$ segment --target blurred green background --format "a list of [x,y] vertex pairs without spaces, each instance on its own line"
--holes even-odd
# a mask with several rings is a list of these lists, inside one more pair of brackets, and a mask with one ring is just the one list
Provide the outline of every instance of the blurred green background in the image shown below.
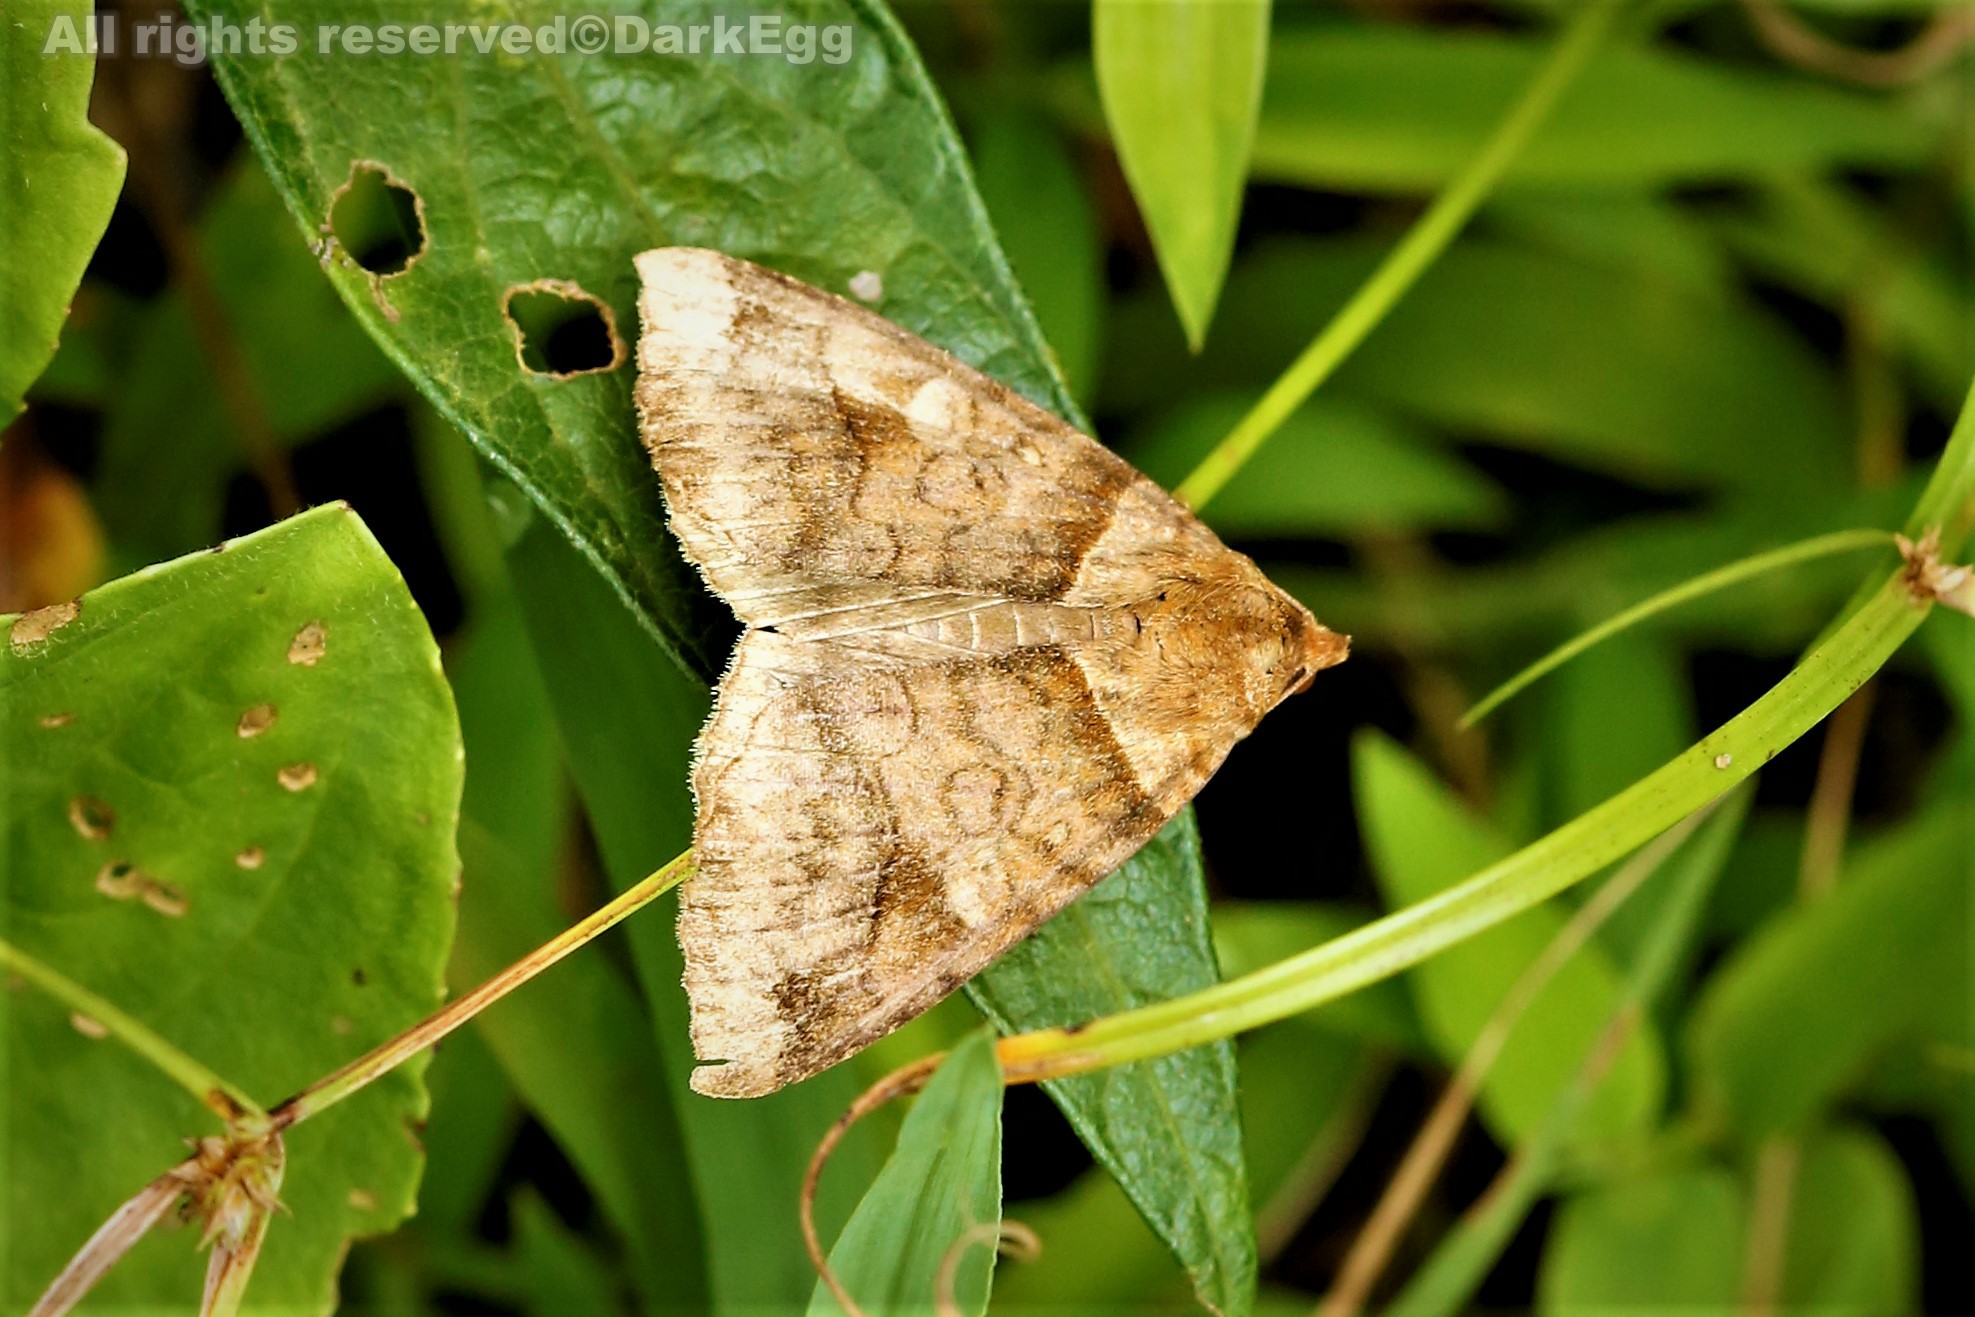
[[[1962,7],[1914,0],[1826,0],[1789,6],[1678,0],[1599,55],[1495,197],[1368,342],[1211,505],[1207,520],[1354,642],[1353,657],[1243,743],[1197,802],[1218,950],[1228,973],[1261,966],[1441,887],[1587,809],[1688,745],[1779,678],[1864,575],[1858,558],[1823,559],[1670,613],[1591,652],[1469,733],[1454,727],[1467,705],[1546,649],[1651,592],[1755,550],[1836,529],[1899,523],[1975,374],[1973,84]],[[1706,869],[1706,905],[1657,997],[1479,1286],[1479,1306],[1968,1311],[1975,1306],[1975,1108],[1968,896],[1975,873],[1975,622],[1942,614],[1822,730],[1780,755],[1681,860]],[[36,606],[324,500],[349,499],[389,552],[442,645],[469,748],[461,929],[448,982],[462,988],[605,896],[603,865],[541,677],[507,575],[518,554],[575,599],[604,589],[411,388],[336,297],[203,66],[101,60],[92,116],[129,150],[130,176],[52,363],[0,447],[1,612]],[[1100,436],[1166,485],[1176,482],[1297,354],[1472,151],[1539,61],[1558,0],[1343,0],[1275,5],[1260,116],[1225,285],[1193,353],[1099,106],[1088,4],[915,0],[896,9],[959,124],[989,216],[1067,381]],[[667,1285],[681,1151],[624,1109],[640,1093],[662,1106],[638,973],[616,937],[441,1049],[418,1217],[353,1251],[341,1284],[352,1310],[466,1313],[659,1310]],[[1331,1287],[1425,1115],[1497,999],[1584,899],[1574,894],[1395,981],[1240,1041],[1241,1108],[1267,1310],[1306,1309]],[[1445,1254],[1454,1227],[1548,1113],[1636,967],[1674,884],[1662,874],[1613,916],[1522,1022],[1372,1294],[1380,1301]],[[1188,1311],[1187,1279],[1043,1094],[1013,1089],[1005,1110],[1005,1212],[1041,1233],[1042,1259],[998,1271],[998,1310]],[[866,1080],[967,1028],[973,1012],[958,998],[854,1065]],[[403,223],[380,193],[337,222],[387,252]],[[882,1149],[882,1128],[837,1165],[833,1228]],[[574,1012],[616,1051],[571,1059],[558,1021]],[[802,1268],[792,1240],[774,1239],[763,1270]]]

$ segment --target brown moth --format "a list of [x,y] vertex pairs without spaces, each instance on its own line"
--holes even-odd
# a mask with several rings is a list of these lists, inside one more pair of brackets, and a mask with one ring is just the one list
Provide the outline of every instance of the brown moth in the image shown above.
[[1267,711],[1346,655],[1347,645],[1146,477],[1044,409],[872,312],[767,269],[712,251],[671,247],[642,253],[637,398],[643,434],[682,550],[746,626],[699,740],[694,770],[696,875],[682,887],[679,925],[701,1094],[760,1095],[829,1067],[935,1003],[1131,856],[1192,796]]

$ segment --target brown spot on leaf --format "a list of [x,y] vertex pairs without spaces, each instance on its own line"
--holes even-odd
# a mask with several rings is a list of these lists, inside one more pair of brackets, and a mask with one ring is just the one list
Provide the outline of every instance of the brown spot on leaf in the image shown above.
[[145,883],[141,896],[143,904],[160,914],[173,918],[182,917],[188,909],[188,900],[183,890],[174,884],[152,879]]
[[378,1203],[375,1195],[361,1188],[352,1188],[348,1191],[347,1200],[350,1206],[358,1211],[367,1212],[376,1210]]
[[76,620],[81,610],[80,600],[72,600],[30,611],[16,618],[10,630],[10,645],[16,654],[24,654],[42,645],[59,630]]
[[257,870],[262,866],[265,860],[265,853],[262,847],[252,846],[238,852],[235,856],[234,861],[238,867],[244,870]]
[[40,727],[47,729],[58,729],[68,725],[74,721],[74,714],[70,712],[58,712],[40,716],[38,720]]
[[101,1040],[108,1037],[110,1031],[103,1023],[81,1012],[71,1012],[69,1020],[73,1028],[82,1035],[93,1040]]
[[94,882],[95,889],[106,896],[116,900],[134,899],[141,894],[148,879],[135,864],[127,860],[113,860],[100,868]]
[[113,828],[115,815],[111,806],[97,798],[85,795],[79,795],[71,799],[68,806],[68,819],[79,835],[88,840],[101,840],[109,837]]
[[626,359],[627,350],[609,305],[574,282],[557,279],[541,279],[508,288],[503,296],[502,311],[515,333],[517,361],[530,373],[561,379],[613,370]]
[[247,709],[241,714],[236,726],[237,735],[244,740],[258,736],[270,728],[276,720],[278,713],[276,706],[271,703],[261,703]]
[[320,621],[311,621],[300,628],[292,640],[287,653],[288,663],[311,667],[321,660],[326,652],[327,629]]
[[318,776],[316,767],[312,763],[302,762],[282,767],[277,774],[278,782],[290,792],[300,792],[314,785]]
[[349,1036],[354,1030],[354,1024],[346,1017],[338,1015],[331,1017],[330,1026],[333,1032],[340,1036]]

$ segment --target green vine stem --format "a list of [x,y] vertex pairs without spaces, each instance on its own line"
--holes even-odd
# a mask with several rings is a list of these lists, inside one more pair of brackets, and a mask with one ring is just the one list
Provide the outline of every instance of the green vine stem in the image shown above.
[[410,1057],[431,1046],[484,1010],[681,882],[692,872],[691,853],[688,849],[602,907],[422,1021],[288,1098],[270,1113],[274,1129],[291,1127],[354,1094]]
[[1176,498],[1196,509],[1206,506],[1276,430],[1363,341],[1451,243],[1520,154],[1610,32],[1626,5],[1626,0],[1583,0],[1556,42],[1548,60],[1506,113],[1480,151],[1444,188],[1367,281],[1253,407],[1175,489]]
[[1702,574],[1652,596],[1589,629],[1542,657],[1490,692],[1462,717],[1458,728],[1466,730],[1534,682],[1604,640],[1662,612],[1755,577],[1821,557],[1868,548],[1882,548],[1894,544],[1894,535],[1883,530],[1857,529],[1829,533],[1752,555]]
[[[1548,898],[1633,850],[1730,790],[1833,711],[1889,658],[1926,618],[1933,598],[1916,588],[1909,569],[1887,570],[1867,585],[1860,601],[1781,681],[1728,723],[1643,779],[1518,852],[1442,893],[1270,967],[1199,992],[1095,1021],[1003,1039],[997,1053],[1010,1083],[1057,1077],[1182,1050],[1283,1019],[1403,970]],[[1940,527],[1942,553],[1956,552],[1975,517],[1975,392],[1971,394],[1906,528],[1911,538]]]
[[120,1008],[6,942],[0,940],[0,966],[97,1024],[111,1037],[147,1061],[231,1125],[265,1128],[270,1115],[242,1090],[190,1056]]

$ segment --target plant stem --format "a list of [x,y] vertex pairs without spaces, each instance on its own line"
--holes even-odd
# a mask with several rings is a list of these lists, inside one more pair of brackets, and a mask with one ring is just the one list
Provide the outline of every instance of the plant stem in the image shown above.
[[0,965],[99,1025],[130,1050],[143,1057],[229,1124],[266,1125],[270,1116],[250,1096],[110,1002],[4,941],[0,941]]
[[1783,680],[1726,725],[1637,783],[1508,858],[1437,895],[1263,970],[1197,993],[1078,1026],[1040,1031],[1004,1040],[998,1053],[1011,1083],[1051,1078],[1164,1054],[1223,1038],[1296,1014],[1398,972],[1541,902],[1620,857],[1725,793],[1823,718],[1897,649],[1927,615],[1898,577],[1889,575],[1857,611]]
[[292,1126],[348,1097],[419,1052],[430,1047],[488,1007],[675,886],[693,871],[689,849],[568,929],[417,1024],[298,1092],[275,1108],[271,1115],[276,1130]]
[[1366,338],[1449,245],[1519,155],[1608,34],[1625,6],[1624,0],[1583,0],[1554,46],[1548,60],[1505,115],[1483,147],[1447,185],[1367,281],[1253,407],[1174,491],[1179,500],[1197,509],[1209,502],[1273,433]]
[[[1882,572],[1863,584],[1858,602],[1781,681],[1728,723],[1643,779],[1518,852],[1437,895],[1270,967],[1190,995],[1091,1022],[1004,1038],[996,1050],[1008,1082],[1032,1082],[1166,1054],[1227,1037],[1290,1016],[1401,971],[1554,895],[1639,846],[1734,787],[1829,714],[1877,671],[1927,617],[1930,599],[1916,594],[1902,572]],[[1941,552],[1955,554],[1975,517],[1975,389],[1971,389],[1950,438],[1906,526],[1910,538],[1941,527]]]
[[1317,1310],[1318,1317],[1355,1317],[1364,1307],[1433,1182],[1439,1174],[1486,1081],[1517,1025],[1541,994],[1609,918],[1680,847],[1704,819],[1712,805],[1684,819],[1634,856],[1564,924],[1512,985],[1475,1038],[1390,1179],[1374,1211],[1352,1245],[1329,1294]]
[[1887,547],[1894,543],[1892,533],[1869,528],[1829,533],[1756,554],[1702,574],[1643,600],[1556,648],[1490,692],[1460,719],[1460,728],[1470,727],[1523,689],[1605,639],[1659,613],[1756,576],[1813,559],[1866,548]]

